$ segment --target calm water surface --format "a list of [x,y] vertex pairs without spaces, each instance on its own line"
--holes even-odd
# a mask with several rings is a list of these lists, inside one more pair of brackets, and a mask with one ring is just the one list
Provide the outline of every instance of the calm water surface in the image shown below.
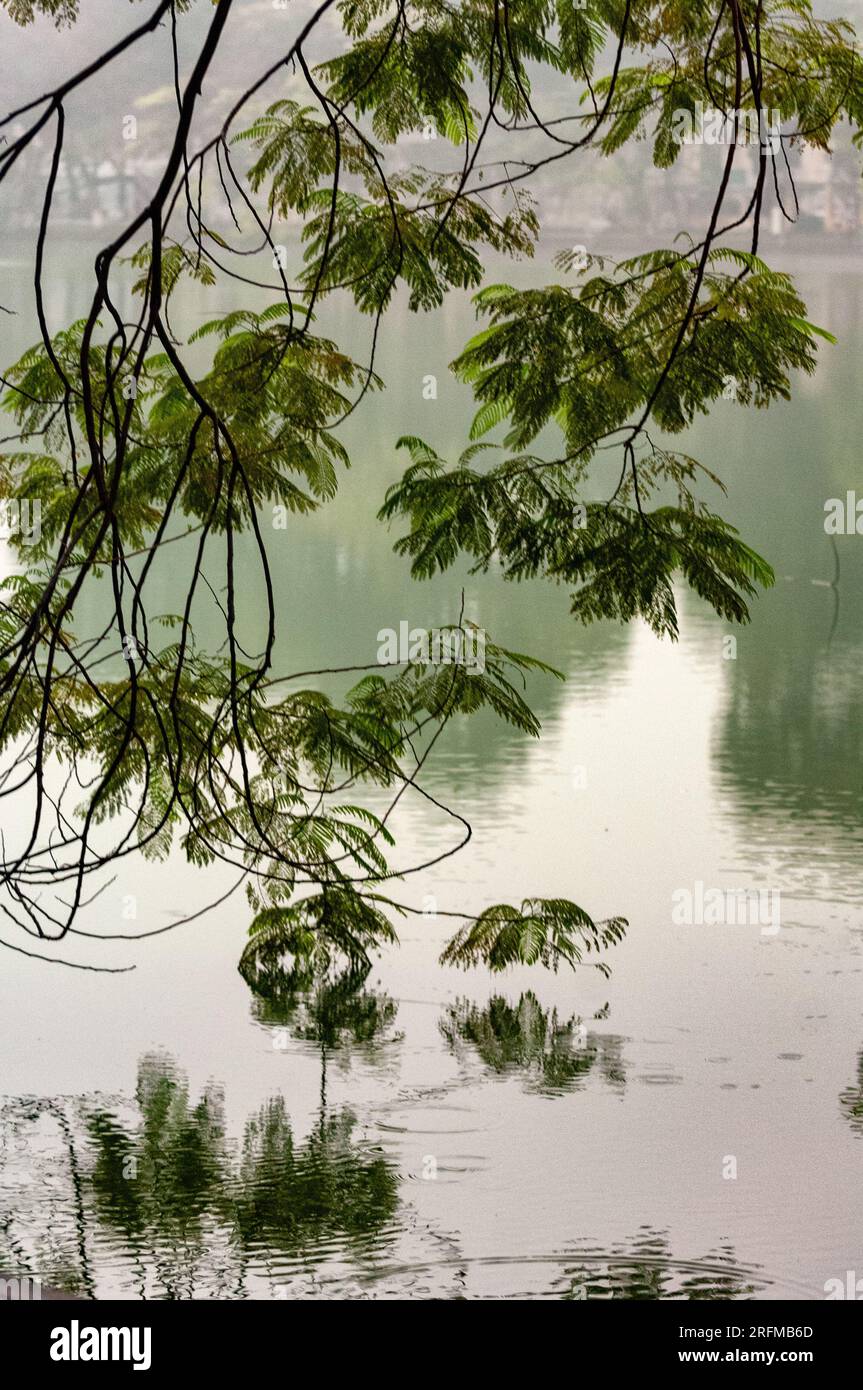
[[[823,502],[863,483],[860,466],[863,273],[822,261],[800,276],[812,317],[841,337],[791,403],[759,414],[722,401],[686,444],[730,484],[725,511],[776,567],[777,587],[757,601],[751,627],[737,631],[737,659],[727,659],[729,628],[683,594],[681,642],[660,644],[643,626],[576,628],[563,590],[453,575],[415,586],[373,518],[386,486],[403,468],[392,446],[400,432],[422,433],[443,452],[458,449],[473,411],[468,393],[447,379],[446,366],[474,327],[466,299],[425,320],[395,311],[379,366],[389,388],[344,432],[355,462],[334,505],[271,536],[280,625],[278,663],[288,670],[374,660],[379,627],[454,621],[465,584],[467,612],[499,641],[557,665],[568,679],[530,685],[545,731],[537,743],[486,720],[455,728],[426,778],[429,790],[470,819],[474,836],[466,851],[401,886],[403,900],[444,913],[534,895],[568,895],[599,916],[621,913],[631,921],[627,940],[608,957],[614,976],[456,973],[436,964],[450,925],[442,916],[412,917],[366,979],[310,995],[256,998],[235,970],[250,918],[240,892],[203,919],[139,945],[77,943],[72,959],[138,967],[126,976],[90,975],[4,953],[0,987],[3,1068],[0,1122],[0,1267],[31,1270],[97,1297],[823,1297],[825,1281],[863,1268],[863,857],[861,696],[863,540],[824,536]],[[125,865],[78,925],[104,933],[166,926],[231,886],[228,873],[191,871],[177,858],[166,866]],[[775,936],[749,925],[675,926],[671,895],[700,881],[707,887],[780,890],[783,924]],[[402,806],[394,863],[407,866],[451,845],[458,826],[419,798]],[[65,248],[81,271],[56,292],[56,327],[80,311],[87,294],[85,251]],[[0,270],[26,310],[24,266],[10,253]],[[261,595],[249,584],[244,620],[258,621]],[[439,400],[422,400],[424,374],[438,374]],[[5,358],[29,341],[12,327]],[[542,265],[519,274],[552,279]]]

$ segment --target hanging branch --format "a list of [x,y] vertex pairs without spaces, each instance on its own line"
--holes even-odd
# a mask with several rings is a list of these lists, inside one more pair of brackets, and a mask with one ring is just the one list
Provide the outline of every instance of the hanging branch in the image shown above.
[[[416,910],[388,893],[388,884],[444,862],[470,839],[470,824],[421,784],[426,766],[452,718],[486,707],[534,737],[539,729],[519,686],[543,664],[486,641],[483,671],[452,662],[347,663],[291,675],[273,669],[278,617],[260,512],[271,501],[301,516],[327,502],[348,459],[336,428],[383,385],[374,368],[386,311],[401,284],[414,311],[435,309],[452,287],[472,287],[491,323],[453,363],[480,403],[473,438],[508,419],[504,461],[479,467],[475,442],[452,470],[422,439],[403,439],[413,462],[386,498],[381,516],[410,522],[398,546],[421,578],[470,553],[480,569],[499,557],[509,578],[543,575],[575,584],[573,611],[581,620],[639,617],[676,636],[675,574],[737,622],[770,567],[694,495],[700,464],[653,442],[650,427],[681,431],[736,378],[738,400],[763,404],[788,393],[790,371],[814,369],[815,330],[788,277],[771,272],[757,254],[769,162],[782,211],[776,151],[761,137],[756,178],[743,215],[723,221],[744,107],[762,121],[774,103],[798,130],[780,138],[784,169],[797,205],[786,145],[803,140],[825,147],[840,117],[859,127],[863,95],[849,26],[729,0],[683,19],[646,0],[592,0],[583,11],[544,0],[397,0],[387,7],[324,0],[298,28],[293,40],[230,107],[218,132],[197,145],[198,109],[217,55],[241,36],[232,0],[218,0],[185,83],[177,44],[185,2],[161,0],[148,19],[80,71],[0,120],[24,124],[0,155],[0,188],[40,135],[54,139],[33,256],[38,343],[2,376],[18,433],[3,440],[0,475],[7,493],[43,504],[42,535],[33,546],[12,539],[21,571],[4,582],[0,621],[0,741],[10,761],[0,778],[17,830],[2,837],[3,914],[39,943],[98,936],[76,925],[88,888],[132,853],[164,859],[176,837],[192,863],[222,862],[237,871],[255,914],[245,961],[275,969],[282,956],[363,964],[393,933],[389,914]],[[674,163],[673,121],[705,95],[730,113],[731,135],[705,233],[683,249],[653,250],[568,286],[523,291],[482,284],[482,250],[531,255],[539,226],[526,185],[544,170],[592,149],[610,155],[653,122],[655,163]],[[155,191],[96,257],[94,295],[83,321],[51,336],[42,283],[67,126],[66,99],[167,26],[177,118]],[[570,963],[620,940],[622,919],[598,922],[572,902],[531,899],[471,913],[443,955],[452,964]],[[404,796],[418,796],[454,824],[456,842],[414,864],[390,866],[391,820]],[[180,282],[266,288],[269,307],[225,312],[184,339],[171,302]],[[368,362],[356,361],[314,330],[320,304],[345,294],[371,322]],[[397,137],[431,122],[463,153],[451,172],[392,168]],[[590,108],[546,121],[538,97],[543,69],[570,77]],[[610,499],[584,498],[592,458],[611,447],[621,452],[620,480]],[[174,577],[185,556],[176,613],[154,613],[147,597],[168,545]],[[266,637],[254,652],[238,618],[238,584],[263,594]],[[300,222],[304,258],[290,276],[272,234],[276,217]],[[2,0],[18,23],[40,10],[72,23],[75,0]],[[549,461],[523,452],[549,420],[562,427],[566,453]],[[340,705],[303,682],[352,671],[361,677]],[[317,64],[307,56],[336,14],[345,28],[340,52]],[[211,652],[196,641],[200,604],[213,604],[224,640]],[[128,323],[116,304],[116,282],[133,267],[138,316]],[[382,815],[344,799],[367,783],[391,792]],[[100,631],[80,633],[85,595],[108,597]],[[216,342],[203,376],[188,365],[186,345]],[[474,635],[462,612],[448,633],[460,653]],[[270,254],[278,281],[257,279],[254,257]],[[657,488],[676,487],[677,505],[650,506]],[[727,236],[748,226],[751,250],[734,249]],[[512,210],[499,217],[489,196],[504,189]],[[159,649],[155,632],[167,623],[174,639]],[[277,80],[278,98],[262,111],[265,90]],[[229,221],[234,245],[212,227]],[[105,673],[122,656],[123,676]]]

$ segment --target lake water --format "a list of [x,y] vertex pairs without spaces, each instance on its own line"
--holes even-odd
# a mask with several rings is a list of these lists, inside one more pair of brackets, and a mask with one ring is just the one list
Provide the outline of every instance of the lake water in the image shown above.
[[[756,413],[721,401],[685,445],[729,484],[723,510],[776,568],[777,587],[755,601],[752,626],[735,632],[683,593],[679,644],[660,643],[644,627],[576,627],[563,589],[451,575],[417,586],[374,519],[385,488],[404,467],[392,446],[399,433],[418,433],[451,455],[463,441],[473,412],[469,393],[447,378],[446,367],[474,326],[465,296],[425,319],[395,308],[378,363],[388,386],[344,430],[355,463],[334,503],[270,539],[280,627],[277,666],[288,671],[375,660],[379,628],[455,621],[464,585],[467,614],[504,645],[541,657],[567,674],[529,686],[544,732],[537,743],[486,719],[453,727],[425,779],[429,790],[470,820],[474,836],[464,852],[399,887],[403,900],[443,914],[534,895],[571,897],[597,916],[626,915],[629,935],[607,958],[614,974],[458,973],[436,964],[451,925],[444,916],[413,916],[353,995],[257,999],[235,969],[250,917],[240,892],[202,919],[140,944],[76,942],[69,959],[137,968],[124,976],[91,975],[5,953],[1,978],[0,1267],[31,1271],[96,1297],[504,1297],[823,1298],[825,1282],[863,1268],[863,722],[861,715],[863,539],[824,535],[824,501],[861,488],[863,269],[813,256],[798,275],[812,318],[840,336],[789,404]],[[229,873],[193,871],[176,859],[164,867],[126,863],[78,925],[104,934],[166,926],[228,889]],[[674,893],[696,887],[780,892],[782,926],[674,924]],[[393,863],[407,866],[451,845],[459,827],[418,798],[401,806]],[[64,248],[70,267],[52,304],[57,328],[88,299],[85,248]],[[0,268],[5,286],[17,287],[24,319],[24,260],[11,251]],[[33,336],[5,322],[7,361]],[[241,617],[254,627],[261,595],[250,583]],[[327,325],[361,349],[348,316]],[[438,400],[423,400],[422,376],[438,375]],[[504,275],[553,279],[541,264]]]

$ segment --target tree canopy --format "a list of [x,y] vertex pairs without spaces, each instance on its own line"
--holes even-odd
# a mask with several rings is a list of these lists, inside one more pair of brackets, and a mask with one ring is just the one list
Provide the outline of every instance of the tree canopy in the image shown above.
[[[540,576],[568,586],[576,621],[641,619],[672,640],[679,630],[675,586],[683,582],[728,621],[745,622],[758,587],[772,583],[771,567],[703,497],[722,482],[671,442],[732,387],[739,405],[762,407],[789,395],[794,372],[814,372],[820,337],[790,277],[769,268],[760,249],[765,204],[796,218],[793,155],[805,145],[828,151],[840,122],[862,138],[863,83],[851,25],[814,18],[809,0],[586,0],[332,0],[291,10],[247,91],[228,100],[216,134],[199,133],[198,108],[216,52],[243,39],[235,0],[216,0],[192,64],[181,63],[180,35],[194,0],[135,4],[126,36],[96,60],[1,118],[0,196],[12,196],[16,164],[38,136],[51,150],[34,250],[35,344],[3,374],[4,408],[15,424],[0,453],[1,495],[40,508],[40,534],[10,536],[17,567],[0,588],[0,794],[27,810],[3,836],[3,909],[39,953],[71,934],[106,871],[136,853],[163,860],[176,842],[192,863],[233,865],[254,913],[243,971],[271,971],[282,959],[362,970],[377,947],[395,939],[394,916],[415,910],[391,885],[428,865],[390,868],[391,814],[405,793],[427,796],[421,775],[449,723],[485,708],[534,738],[540,729],[522,691],[525,674],[549,668],[488,638],[483,670],[414,660],[365,667],[342,702],[314,683],[329,673],[278,670],[267,509],[278,504],[295,524],[330,501],[350,461],[339,426],[384,390],[375,355],[395,294],[404,291],[415,314],[434,313],[452,290],[473,290],[480,329],[451,365],[477,400],[471,437],[455,460],[415,435],[398,440],[407,469],[379,504],[418,580],[468,560],[511,581]],[[71,96],[161,29],[170,35],[177,111],[152,192],[96,257],[92,301],[84,318],[51,336],[46,323],[43,272]],[[557,257],[558,282],[527,290],[485,280],[489,255],[531,256],[541,229],[530,186],[551,165],[577,179],[579,153],[646,141],[660,170],[676,163],[681,111],[694,123],[705,107],[724,113],[732,136],[716,155],[715,199],[706,224],[620,262],[571,251]],[[462,924],[441,959],[456,966],[577,963],[621,939],[622,919],[598,920],[571,901],[535,899],[490,906]],[[316,328],[323,303],[344,298],[368,324],[368,355],[361,362]],[[192,331],[171,314],[178,287],[191,277],[204,288],[230,286],[233,306]],[[744,215],[729,212],[728,192],[749,112],[760,132]],[[1,0],[12,21],[75,23],[78,0]],[[267,616],[264,646],[255,652],[238,617],[238,589],[259,589]],[[449,152],[444,170],[405,161],[402,137],[430,131]],[[177,600],[173,612],[154,611],[152,578],[169,546]],[[221,643],[200,643],[194,613],[206,601],[220,617]],[[117,285],[131,273],[138,307],[132,322],[117,308]],[[565,115],[544,112],[544,78],[569,92]],[[389,810],[374,814],[359,796],[365,784],[390,789]],[[598,493],[597,465],[612,455],[620,469],[611,495]],[[295,245],[276,243],[277,222],[298,227]],[[458,843],[470,837],[468,822],[451,809]],[[778,140],[765,134],[771,112],[782,115]],[[104,675],[108,656],[122,657],[122,675]],[[335,652],[331,671],[354,670]]]

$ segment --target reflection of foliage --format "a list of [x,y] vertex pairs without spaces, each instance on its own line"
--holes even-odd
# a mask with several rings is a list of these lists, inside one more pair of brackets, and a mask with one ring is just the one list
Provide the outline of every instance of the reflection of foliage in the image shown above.
[[243,974],[254,994],[253,1015],[259,1023],[273,1027],[287,1027],[295,1037],[330,1049],[352,1044],[370,1044],[379,1039],[394,1021],[398,1011],[398,1004],[384,993],[360,988],[369,972],[366,967],[358,971],[321,976],[309,971],[248,971]]
[[[27,1097],[10,1100],[0,1107],[0,1152],[5,1162],[14,1160],[10,1151],[22,1146],[27,1173],[32,1173],[41,1145],[39,1131],[44,1120],[54,1129],[54,1144],[49,1148],[54,1159],[47,1173],[42,1174],[33,1208],[40,1218],[36,1239],[30,1249],[16,1235],[15,1228],[22,1213],[28,1206],[19,1185],[15,1185],[12,1196],[5,1211],[0,1208],[0,1267],[39,1277],[47,1285],[53,1285],[70,1293],[92,1294],[92,1271],[86,1242],[85,1182],[75,1134],[64,1102],[47,1097]],[[71,1259],[64,1249],[63,1227],[72,1252]],[[55,1161],[58,1151],[61,1156],[60,1164]]]
[[237,1235],[245,1248],[261,1245],[284,1252],[299,1252],[341,1235],[354,1243],[381,1230],[398,1208],[398,1177],[383,1157],[360,1157],[352,1132],[356,1121],[348,1110],[325,1118],[302,1146],[296,1146],[282,1097],[274,1098],[246,1125],[240,1174],[233,1203]]
[[321,1118],[318,1128],[301,1143],[296,1142],[282,1098],[272,1099],[247,1121],[239,1160],[235,1160],[225,1137],[222,1096],[211,1088],[193,1105],[186,1084],[163,1057],[142,1058],[137,1093],[142,1122],[134,1130],[103,1109],[87,1116],[87,1132],[94,1157],[89,1179],[98,1223],[127,1237],[141,1264],[149,1257],[156,1263],[162,1286],[175,1293],[195,1287],[203,1261],[216,1246],[235,1249],[242,1270],[253,1251],[275,1248],[294,1255],[342,1237],[359,1250],[364,1239],[389,1224],[398,1208],[398,1177],[382,1155],[369,1153],[353,1137],[355,1119],[347,1110]]
[[143,1122],[137,1134],[129,1133],[109,1112],[97,1111],[86,1117],[89,1137],[97,1157],[91,1179],[101,1217],[129,1234],[158,1230],[161,1238],[169,1237],[185,1242],[201,1236],[202,1219],[226,1174],[222,1095],[211,1088],[192,1106],[186,1084],[162,1057],[151,1055],[141,1058],[136,1095]]
[[650,1300],[669,1299],[692,1300],[724,1300],[746,1298],[758,1291],[758,1284],[752,1282],[749,1272],[738,1269],[732,1250],[724,1246],[719,1253],[700,1260],[682,1261],[672,1256],[666,1234],[644,1227],[631,1245],[622,1249],[618,1247],[591,1258],[586,1266],[567,1271],[569,1290],[561,1295],[568,1300],[601,1299]]
[[858,1055],[856,1084],[849,1087],[841,1094],[840,1100],[843,1110],[853,1129],[858,1133],[863,1134],[863,1048]]
[[[857,621],[841,623],[835,644],[828,650],[839,591],[798,583],[786,585],[759,614],[755,629],[746,640],[745,659],[728,663],[726,701],[713,743],[724,802],[735,815],[744,814],[748,840],[771,854],[778,846],[800,861],[796,869],[818,873],[821,859],[802,852],[811,824],[820,824],[825,844],[828,833],[832,860],[841,853],[841,860],[831,872],[830,894],[855,902],[859,895],[860,842],[863,831],[860,790],[863,779],[863,699],[859,679],[861,653]],[[822,536],[783,537],[786,552],[799,578],[831,575],[833,564]],[[846,612],[856,613],[861,591],[861,568],[843,555],[842,591],[851,601]],[[795,478],[795,494],[806,484]]]
[[576,1088],[595,1069],[611,1084],[622,1085],[625,1078],[619,1038],[586,1032],[577,1016],[561,1022],[556,1010],[543,1011],[532,991],[522,994],[516,1006],[499,996],[493,997],[484,1008],[463,999],[449,1007],[439,1027],[451,1048],[456,1051],[465,1043],[472,1046],[486,1065],[497,1073],[522,1072],[528,1085],[544,1092],[560,1092]]

